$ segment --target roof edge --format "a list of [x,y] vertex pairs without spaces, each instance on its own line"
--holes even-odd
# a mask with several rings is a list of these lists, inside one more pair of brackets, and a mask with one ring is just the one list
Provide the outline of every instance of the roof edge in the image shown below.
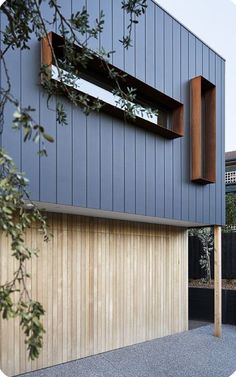
[[226,59],[214,49],[209,45],[205,42],[198,36],[182,23],[174,16],[162,6],[155,0],[151,0],[152,2],[167,14],[173,19],[177,22],[190,33],[196,38],[200,41],[213,52],[225,62],[226,62]]

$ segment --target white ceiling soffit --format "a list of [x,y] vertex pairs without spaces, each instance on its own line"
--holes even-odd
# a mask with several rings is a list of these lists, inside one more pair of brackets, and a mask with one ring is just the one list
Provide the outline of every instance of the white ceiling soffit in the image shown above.
[[85,216],[105,218],[121,220],[130,221],[149,223],[157,224],[162,225],[168,225],[188,228],[195,227],[207,226],[208,224],[197,223],[177,220],[165,218],[146,216],[120,212],[106,211],[98,209],[85,208],[81,207],[64,205],[55,204],[51,203],[39,202],[34,202],[39,208],[48,212],[65,213],[75,215],[80,215]]

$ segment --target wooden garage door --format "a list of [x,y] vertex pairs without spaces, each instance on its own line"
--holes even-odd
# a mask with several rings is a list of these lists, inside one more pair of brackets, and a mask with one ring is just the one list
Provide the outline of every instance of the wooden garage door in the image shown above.
[[[17,321],[0,321],[1,338],[0,361],[1,369],[9,375],[40,368],[155,338],[182,331],[187,329],[187,239],[186,230],[174,227],[112,220],[99,219],[88,217],[54,214],[49,214],[49,222],[54,236],[48,244],[44,244],[36,228],[31,229],[26,235],[27,244],[41,248],[40,257],[27,267],[32,276],[31,289],[33,298],[40,300],[46,309],[44,324],[46,331],[44,338],[44,346],[39,359],[33,362],[28,361],[23,338]],[[13,258],[9,256],[9,239],[1,238],[0,270],[2,283],[11,277],[14,270]]]

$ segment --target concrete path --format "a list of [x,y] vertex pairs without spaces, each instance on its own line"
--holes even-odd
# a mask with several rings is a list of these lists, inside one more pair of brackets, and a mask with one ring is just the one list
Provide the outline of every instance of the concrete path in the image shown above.
[[213,327],[211,325],[198,328],[193,330],[143,343],[94,356],[63,364],[53,367],[22,375],[22,377],[111,377],[217,377],[229,377],[236,369],[236,326],[223,325],[223,335],[220,339],[213,336]]

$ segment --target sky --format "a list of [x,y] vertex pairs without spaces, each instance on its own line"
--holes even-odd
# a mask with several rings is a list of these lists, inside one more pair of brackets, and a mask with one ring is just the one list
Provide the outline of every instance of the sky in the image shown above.
[[226,59],[226,99],[225,122],[226,130],[225,145],[226,151],[236,150],[236,0],[156,0],[156,2],[199,37],[219,54]]

